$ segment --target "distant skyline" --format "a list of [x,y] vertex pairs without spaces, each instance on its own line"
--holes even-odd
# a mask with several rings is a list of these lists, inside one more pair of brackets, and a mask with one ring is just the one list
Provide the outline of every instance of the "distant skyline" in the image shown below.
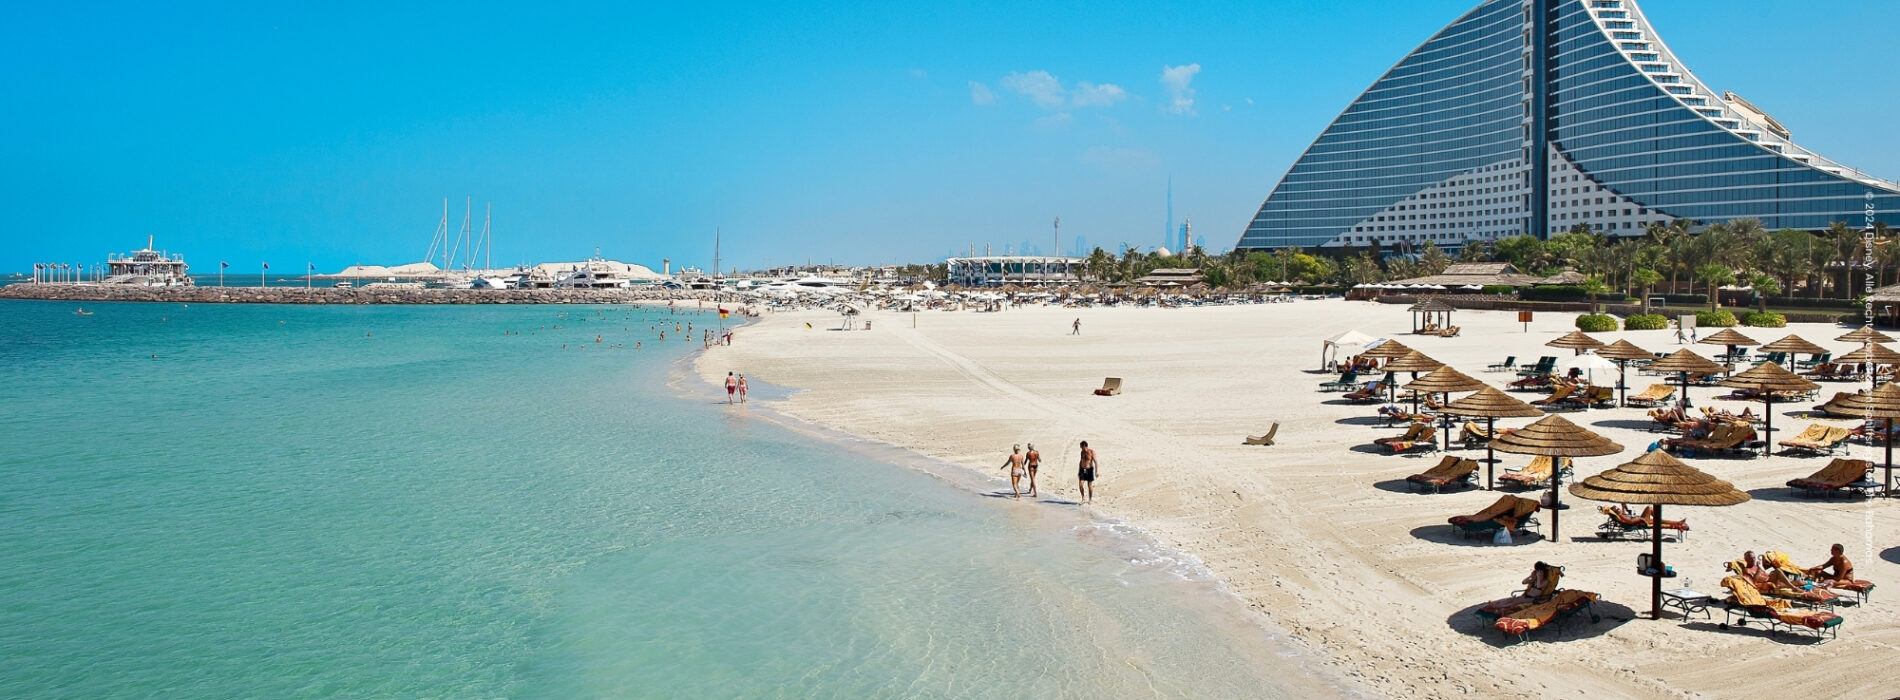
[[[714,228],[721,229],[725,267],[926,262],[975,249],[1050,251],[1053,218],[1061,217],[1061,252],[1073,252],[1077,237],[1104,248],[1161,246],[1186,217],[1211,250],[1227,250],[1295,156],[1360,92],[1421,41],[1478,4],[1473,0],[1403,3],[1199,3],[1153,7],[1057,1],[908,7],[791,3],[633,6],[340,4],[319,8],[207,5],[22,7],[0,31],[0,124],[6,135],[0,171],[0,271],[25,272],[34,261],[91,263],[142,246],[149,235],[208,275],[224,260],[235,270],[336,270],[354,263],[398,265],[423,259],[447,197],[457,231],[464,197],[473,197],[476,229],[491,201],[496,265],[581,259],[593,253],[638,264],[712,267]],[[1874,58],[1900,18],[1900,4],[1821,1],[1752,9],[1706,0],[1640,2],[1668,45],[1713,88],[1739,93],[1793,129],[1796,143],[1882,178],[1900,179],[1900,143],[1881,115],[1895,109],[1895,76]]]

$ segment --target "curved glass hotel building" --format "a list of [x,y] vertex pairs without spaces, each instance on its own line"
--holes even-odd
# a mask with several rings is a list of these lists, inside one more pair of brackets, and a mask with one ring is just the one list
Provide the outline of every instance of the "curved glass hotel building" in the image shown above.
[[1717,93],[1699,81],[1662,42],[1633,0],[1489,0],[1455,21],[1405,57],[1353,102],[1297,160],[1259,209],[1238,243],[1239,248],[1382,246],[1403,248],[1431,242],[1455,249],[1470,241],[1529,233],[1544,237],[1584,225],[1610,235],[1640,235],[1647,224],[1685,219],[1704,224],[1752,216],[1769,228],[1820,230],[1839,220],[1860,229],[1870,206],[1877,220],[1900,224],[1900,188],[1795,145],[1787,128],[1734,93]]

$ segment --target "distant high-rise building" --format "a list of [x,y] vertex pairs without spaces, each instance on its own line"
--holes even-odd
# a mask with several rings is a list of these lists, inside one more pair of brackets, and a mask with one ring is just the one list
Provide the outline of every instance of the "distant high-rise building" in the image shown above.
[[[1900,225],[1900,184],[1872,177],[1794,144],[1789,130],[1745,99],[1705,86],[1663,43],[1634,0],[1486,0],[1426,41],[1380,78],[1327,127],[1269,194],[1237,242],[1240,249],[1437,244],[1451,249],[1473,241],[1527,233],[1541,237],[1583,226],[1612,236],[1639,236],[1647,225],[1685,219],[1703,224],[1753,217],[1770,229],[1820,230],[1839,220],[1861,228],[1868,210],[1880,221]],[[1845,59],[1840,66],[1872,73],[1876,65]]]

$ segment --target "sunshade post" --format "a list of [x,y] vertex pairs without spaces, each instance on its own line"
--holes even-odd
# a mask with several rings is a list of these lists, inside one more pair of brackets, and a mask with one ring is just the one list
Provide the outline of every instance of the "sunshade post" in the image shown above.
[[1883,481],[1883,489],[1886,495],[1890,497],[1894,495],[1892,480],[1893,480],[1893,454],[1892,435],[1894,420],[1891,416],[1885,419],[1885,430],[1883,434],[1883,442],[1885,446],[1885,475]]
[[1663,560],[1662,549],[1663,537],[1663,505],[1659,503],[1653,506],[1652,541],[1652,564],[1655,569],[1655,574],[1652,578],[1652,607],[1651,612],[1652,620],[1661,620],[1662,577],[1666,570]]
[[[1487,455],[1486,465],[1487,477],[1487,490],[1495,491],[1494,473],[1496,461],[1494,449],[1488,439],[1486,443]],[[1487,435],[1492,436],[1496,434],[1494,417],[1487,417]],[[1891,476],[1891,460],[1889,460],[1889,476]]]
[[1764,414],[1765,425],[1764,429],[1762,455],[1770,456],[1774,430],[1772,426],[1773,410],[1772,412],[1774,392],[1764,390],[1762,394],[1765,407]]
[[1686,409],[1691,407],[1688,392],[1687,371],[1679,372],[1680,382],[1682,387],[1681,392],[1681,404]]
[[1560,515],[1562,508],[1558,490],[1561,484],[1562,468],[1565,458],[1559,457],[1552,457],[1554,462],[1550,482],[1551,510],[1551,540],[1555,542],[1559,541],[1560,527]]

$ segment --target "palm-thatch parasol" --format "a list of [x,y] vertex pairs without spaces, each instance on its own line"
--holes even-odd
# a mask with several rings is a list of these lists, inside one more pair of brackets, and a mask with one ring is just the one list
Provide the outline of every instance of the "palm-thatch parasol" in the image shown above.
[[1360,357],[1379,359],[1395,359],[1410,353],[1412,349],[1394,340],[1387,341],[1364,351],[1360,353]]
[[[1623,446],[1556,415],[1548,415],[1528,426],[1492,440],[1491,446],[1499,450],[1512,453],[1558,457],[1603,456],[1623,451]],[[1559,536],[1559,522],[1561,507],[1559,490],[1563,469],[1554,467],[1551,477],[1551,540],[1556,541]]]
[[[1494,387],[1486,386],[1473,394],[1447,404],[1440,412],[1444,414],[1486,418],[1487,422],[1487,433],[1495,433],[1495,420],[1499,418],[1539,417],[1544,413],[1532,405],[1508,395]],[[1487,490],[1494,489],[1494,466],[1496,462],[1492,445],[1487,441]]]
[[1580,330],[1576,330],[1546,343],[1547,346],[1575,350],[1579,355],[1582,351],[1605,347],[1604,343],[1584,333]]
[[1828,353],[1828,350],[1796,335],[1791,334],[1783,338],[1764,345],[1757,349],[1762,352],[1787,354],[1791,370],[1794,362],[1794,355],[1799,354],[1819,355]]
[[1619,403],[1626,402],[1627,388],[1625,378],[1628,363],[1632,361],[1655,359],[1653,354],[1625,340],[1618,340],[1613,343],[1596,351],[1596,355],[1616,361],[1619,369],[1619,376],[1618,387],[1620,394]]
[[1652,505],[1652,553],[1648,568],[1640,573],[1652,577],[1652,619],[1660,619],[1662,582],[1667,572],[1662,556],[1663,506],[1668,505],[1720,506],[1736,505],[1750,500],[1750,494],[1735,489],[1733,485],[1690,467],[1661,450],[1646,453],[1633,461],[1584,480],[1570,487],[1571,494],[1585,499],[1625,504]]
[[1683,348],[1662,359],[1652,362],[1647,368],[1653,371],[1670,372],[1679,372],[1682,386],[1682,403],[1685,408],[1690,405],[1687,378],[1690,373],[1717,373],[1726,371],[1726,367],[1718,364],[1686,348]]
[[1872,328],[1870,324],[1836,338],[1836,341],[1864,344],[1869,342],[1878,343],[1894,342],[1893,338]]
[[[1473,378],[1449,366],[1443,366],[1403,386],[1416,394],[1445,394],[1448,398],[1449,393],[1475,391],[1488,387],[1483,381]],[[1449,439],[1450,417],[1446,415],[1441,433],[1444,437],[1445,449],[1449,449]]]
[[1857,364],[1862,363],[1867,365],[1870,388],[1879,381],[1878,365],[1900,365],[1900,352],[1896,352],[1883,345],[1869,341],[1860,348],[1839,357],[1835,361],[1841,363]]
[[1772,362],[1766,362],[1723,380],[1720,385],[1726,387],[1756,390],[1755,399],[1765,403],[1764,454],[1768,453],[1772,444],[1773,401],[1777,392],[1789,393],[1814,391],[1820,386]]
[[1743,346],[1756,346],[1760,343],[1730,328],[1726,328],[1721,331],[1696,341],[1703,344],[1721,345],[1726,347],[1726,361],[1731,362],[1735,361],[1736,348]]
[[[1418,377],[1418,373],[1433,371],[1445,365],[1414,350],[1387,363],[1384,369],[1389,373],[1387,378],[1391,378],[1398,372],[1410,372],[1415,381]],[[1396,392],[1396,381],[1388,381],[1388,387],[1391,391],[1391,400],[1395,400]],[[1417,413],[1417,397],[1414,393],[1413,410]]]
[[1870,391],[1838,397],[1823,406],[1823,410],[1831,414],[1866,419],[1878,418],[1884,420],[1883,442],[1885,446],[1885,474],[1882,489],[1891,495],[1893,488],[1893,457],[1892,432],[1895,419],[1900,418],[1900,386],[1890,382],[1881,385]]

